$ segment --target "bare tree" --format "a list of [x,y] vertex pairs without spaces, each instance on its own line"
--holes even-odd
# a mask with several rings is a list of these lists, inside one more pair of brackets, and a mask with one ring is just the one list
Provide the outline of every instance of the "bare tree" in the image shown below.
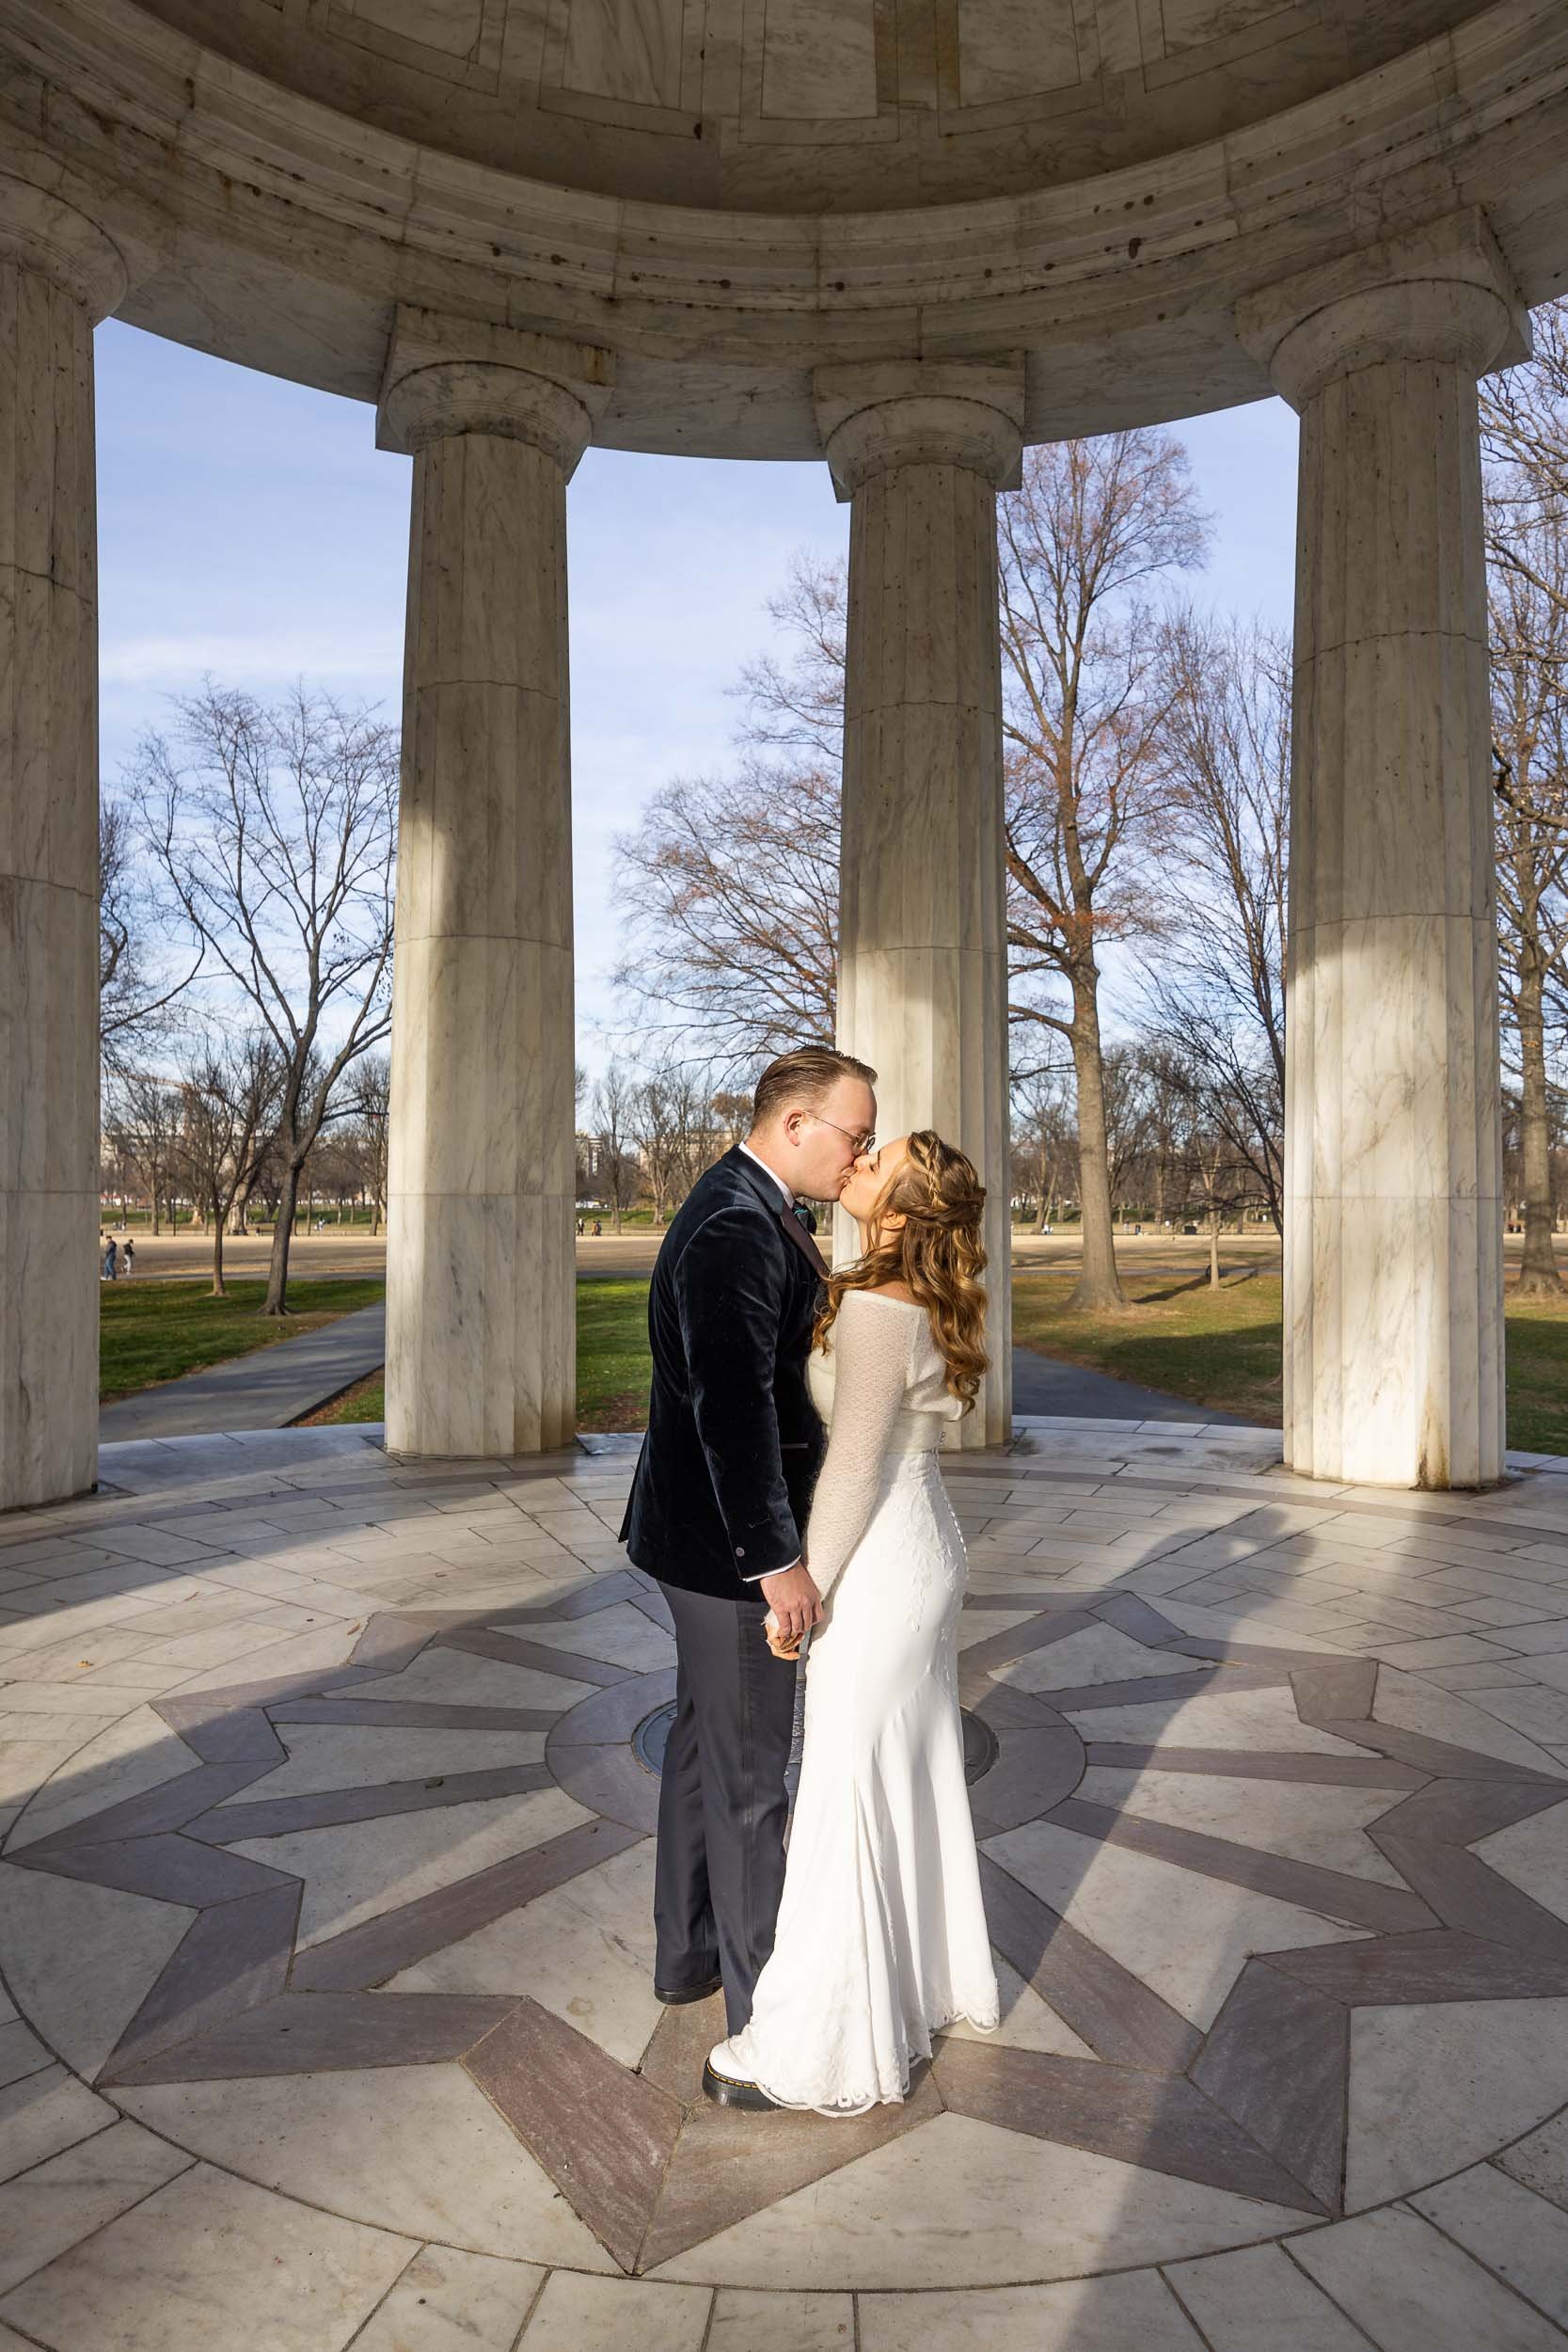
[[1146,593],[1160,576],[1204,561],[1208,522],[1195,503],[1183,449],[1166,435],[1143,429],[1028,452],[1022,488],[998,501],[1007,803],[1008,930],[1014,975],[1013,1022],[1046,1025],[1071,1044],[1077,1097],[1084,1260],[1073,1303],[1102,1310],[1124,1303],[1115,1260],[1100,995],[1101,949],[1109,943],[1146,935],[1158,920],[1138,856],[1165,788],[1160,745],[1169,695],[1161,660],[1163,630]]
[[668,1040],[731,1073],[798,1043],[802,1035],[832,1036],[835,1024],[845,608],[843,572],[798,557],[784,593],[768,607],[788,651],[750,663],[734,691],[745,707],[733,771],[671,783],[653,799],[635,828],[617,839],[617,899],[626,917],[629,949],[616,977],[642,1015],[656,1018]]
[[625,1066],[612,1060],[594,1088],[593,1101],[597,1179],[610,1190],[614,1231],[620,1233],[624,1210],[633,1200],[640,1171],[632,1131],[636,1089],[635,1081]]
[[188,964],[170,971],[158,950],[156,909],[127,803],[106,793],[100,809],[99,989],[100,1053],[104,1076],[111,1084],[166,1046],[174,1030],[173,1008],[197,976],[202,960],[199,945]]
[[[1531,315],[1533,356],[1528,363],[1484,379],[1481,389],[1481,421],[1486,469],[1486,530],[1489,559],[1494,568],[1516,574],[1544,601],[1561,610],[1568,599],[1568,582],[1549,559],[1552,525],[1560,529],[1568,516],[1568,300],[1560,299],[1538,308]],[[1536,529],[1541,523],[1548,527],[1544,540]]]
[[1556,1264],[1551,1153],[1553,1121],[1547,1043],[1549,1009],[1568,976],[1568,531],[1536,516],[1516,525],[1513,544],[1526,543],[1526,562],[1494,564],[1491,575],[1492,698],[1501,1001],[1506,1043],[1513,1043],[1519,1077],[1517,1128],[1525,1240],[1517,1290],[1524,1295],[1556,1295],[1564,1288]]
[[1169,701],[1164,740],[1172,819],[1160,868],[1166,917],[1156,958],[1146,959],[1146,984],[1153,1034],[1203,1095],[1202,1119],[1252,1170],[1277,1231],[1283,1232],[1283,1118],[1286,1042],[1285,962],[1290,802],[1291,681],[1289,646],[1259,626],[1215,623],[1189,612],[1175,615],[1164,636]]
[[365,1177],[372,1206],[372,1233],[380,1233],[385,1221],[388,1198],[390,1079],[390,1059],[387,1055],[368,1053],[360,1057],[354,1071],[350,1100],[358,1127]]
[[684,1143],[679,1068],[666,1060],[657,1065],[645,1079],[632,1087],[627,1118],[628,1136],[639,1152],[652,1200],[655,1224],[664,1224]]
[[138,1173],[150,1198],[152,1236],[160,1235],[164,1214],[172,1212],[175,1176],[182,1157],[179,1088],[165,1074],[124,1069],[113,1073],[104,1127],[108,1139]]
[[1076,1190],[1076,1132],[1064,1072],[1047,1067],[1016,1078],[1013,1086],[1011,1131],[1014,1164],[1025,1200],[1033,1195],[1036,1204],[1035,1230],[1038,1232],[1056,1220],[1060,1201]]
[[236,1041],[211,1038],[183,1059],[180,1084],[182,1138],[185,1165],[195,1195],[201,1201],[212,1242],[212,1296],[225,1296],[224,1240],[235,1201],[254,1179],[275,1127],[281,1091],[282,1066],[273,1041],[262,1032]]
[[198,694],[180,700],[172,737],[151,732],[139,746],[133,773],[134,799],[170,907],[237,995],[248,1001],[276,1047],[281,1066],[278,1205],[263,1313],[283,1315],[295,1207],[302,1171],[345,1071],[389,1032],[397,752],[395,731],[372,714],[302,688],[273,708],[209,680]]

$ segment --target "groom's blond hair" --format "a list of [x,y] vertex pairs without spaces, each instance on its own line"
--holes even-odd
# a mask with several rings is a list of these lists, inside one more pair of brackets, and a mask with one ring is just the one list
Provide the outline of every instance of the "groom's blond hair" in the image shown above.
[[753,1101],[753,1128],[762,1126],[792,1105],[813,1106],[822,1102],[842,1078],[857,1078],[873,1087],[878,1073],[868,1064],[847,1053],[826,1045],[806,1045],[776,1058],[766,1067],[757,1082]]

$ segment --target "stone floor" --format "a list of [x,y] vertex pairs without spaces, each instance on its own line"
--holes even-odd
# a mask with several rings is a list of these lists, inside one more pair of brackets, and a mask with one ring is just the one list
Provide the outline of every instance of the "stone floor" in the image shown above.
[[0,1523],[0,2352],[1527,2352],[1568,2344],[1568,1470],[1517,1456],[1514,1483],[1482,1498],[1326,1490],[1283,1474],[1270,1433],[1061,1422],[1027,1429],[1010,1458],[954,1461],[950,1481],[974,1563],[963,1656],[977,1827],[1006,2015],[999,2036],[946,2035],[907,2105],[852,2122],[716,2114],[694,2094],[717,2016],[653,2002],[647,1896],[656,1784],[632,1742],[673,1687],[661,1601],[615,1546],[626,1452],[419,1471],[390,1464],[359,1428],[108,1448],[98,1498]]

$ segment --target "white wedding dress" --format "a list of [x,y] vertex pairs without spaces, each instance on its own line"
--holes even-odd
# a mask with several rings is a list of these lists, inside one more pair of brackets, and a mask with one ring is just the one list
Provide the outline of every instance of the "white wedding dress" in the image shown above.
[[719,2074],[756,2083],[782,2106],[847,2115],[907,2096],[912,2062],[930,2057],[932,2032],[961,2018],[988,2032],[998,2025],[998,1992],[986,1925],[964,1771],[957,1675],[957,1629],[967,1571],[965,1549],[936,1465],[942,1428],[958,1414],[924,1308],[862,1291],[846,1294],[826,1351],[814,1351],[808,1371],[815,1403],[832,1431],[807,1528],[806,1564],[830,1607],[812,1636],[807,1664],[803,1756],[773,1952],[758,1978],[750,2023],[710,2054]]

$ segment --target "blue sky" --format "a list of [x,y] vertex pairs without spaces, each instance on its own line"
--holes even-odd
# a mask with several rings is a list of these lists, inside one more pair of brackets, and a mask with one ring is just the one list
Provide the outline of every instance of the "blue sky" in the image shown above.
[[[142,730],[165,720],[168,696],[194,686],[204,672],[265,696],[302,677],[399,711],[410,463],[374,450],[372,409],[205,357],[111,320],[97,335],[103,769],[111,787]],[[825,467],[646,457],[590,450],[568,493],[579,1057],[594,1071],[607,1056],[599,1032],[615,1012],[606,979],[618,949],[610,886],[612,836],[664,781],[715,766],[726,756],[736,710],[724,692],[743,660],[768,644],[767,606],[797,548],[837,556],[847,542],[847,510],[834,503]],[[1289,627],[1292,584],[1296,427],[1291,412],[1275,400],[1182,425],[1200,498],[1216,520],[1211,564],[1185,584],[1205,602]]]

